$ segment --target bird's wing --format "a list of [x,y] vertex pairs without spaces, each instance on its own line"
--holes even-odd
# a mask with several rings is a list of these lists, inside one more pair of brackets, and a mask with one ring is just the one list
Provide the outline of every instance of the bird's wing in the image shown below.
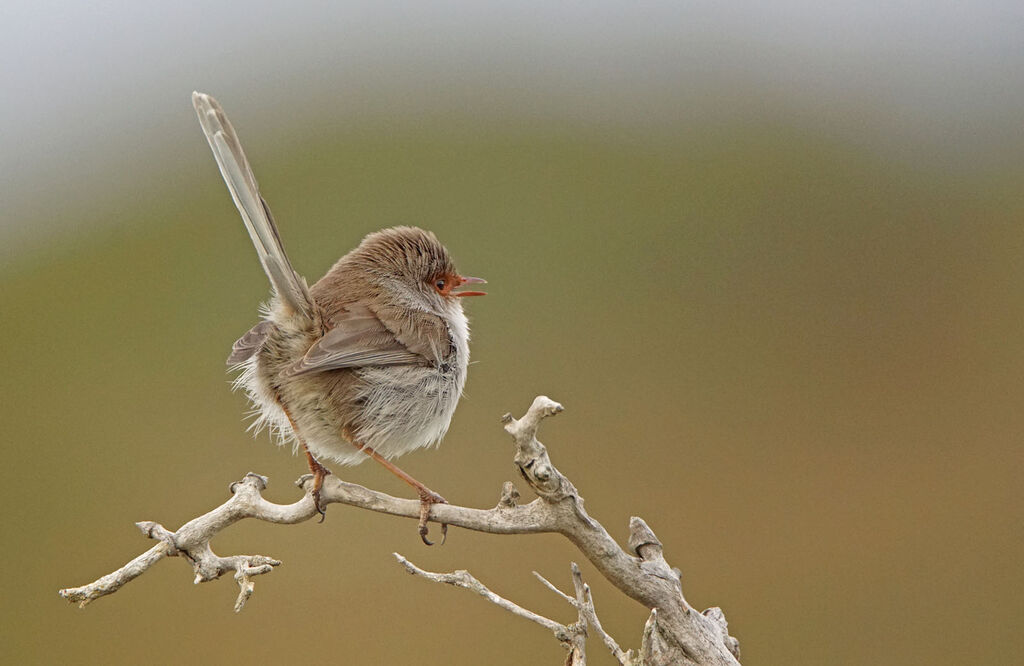
[[232,366],[245,361],[258,352],[269,335],[273,324],[271,321],[264,320],[257,324],[233,344],[232,352],[226,361],[228,366]]
[[192,98],[199,120],[224,179],[257,251],[261,263],[278,297],[297,314],[313,319],[314,306],[305,280],[295,272],[285,253],[277,228],[266,202],[259,193],[258,185],[235,131],[217,101],[208,95],[194,91]]
[[346,311],[334,316],[331,321],[333,327],[308,350],[304,357],[286,371],[286,375],[293,376],[343,368],[402,365],[428,365],[438,362],[427,349],[403,342],[402,336],[386,326],[372,309],[362,304],[347,305]]
[[398,342],[410,351],[427,359],[431,364],[438,365],[443,363],[449,356],[452,346],[451,336],[448,326],[440,317],[423,311],[406,309],[400,306],[375,304],[374,312],[382,321],[386,322]]

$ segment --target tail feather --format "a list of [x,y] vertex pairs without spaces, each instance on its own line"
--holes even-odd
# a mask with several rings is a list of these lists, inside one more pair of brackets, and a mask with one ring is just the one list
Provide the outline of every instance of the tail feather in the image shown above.
[[192,98],[199,120],[224,179],[257,251],[261,263],[278,297],[296,313],[311,319],[313,315],[313,303],[305,280],[295,272],[285,252],[275,223],[266,202],[260,194],[257,182],[232,125],[215,98],[195,91]]

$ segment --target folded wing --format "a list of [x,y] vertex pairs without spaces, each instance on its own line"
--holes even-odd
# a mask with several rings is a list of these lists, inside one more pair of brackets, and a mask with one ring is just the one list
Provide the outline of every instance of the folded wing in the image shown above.
[[434,365],[440,360],[426,347],[401,341],[401,332],[397,334],[385,325],[369,307],[359,304],[353,304],[332,320],[332,328],[311,347],[301,360],[288,369],[285,374],[293,376],[336,369],[372,366],[410,365]]

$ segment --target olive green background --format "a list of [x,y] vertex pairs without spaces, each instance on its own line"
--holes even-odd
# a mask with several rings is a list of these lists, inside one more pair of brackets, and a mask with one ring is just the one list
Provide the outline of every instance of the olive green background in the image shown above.
[[[463,273],[487,277],[490,294],[469,303],[474,353],[466,391],[442,448],[405,456],[401,466],[455,503],[488,508],[514,473],[500,415],[521,414],[538,393],[567,406],[540,431],[555,463],[579,488],[592,515],[624,542],[630,515],[643,516],[656,532],[694,607],[722,606],[748,664],[1009,664],[1024,658],[1021,476],[1024,169],[1019,162],[895,145],[870,121],[854,133],[841,115],[812,121],[753,86],[732,91],[730,108],[678,104],[660,122],[640,129],[515,112],[488,114],[456,109],[340,117],[330,108],[304,109],[301,123],[292,122],[274,93],[224,84],[215,93],[234,120],[298,271],[313,281],[367,232],[401,222],[430,228],[448,245]],[[261,553],[283,560],[238,616],[230,611],[238,589],[230,578],[196,586],[185,560],[168,559],[117,593],[78,611],[57,596],[56,589],[88,583],[150,547],[132,523],[152,519],[172,529],[227,499],[227,485],[251,470],[271,477],[267,498],[291,503],[304,460],[245,433],[245,399],[232,393],[223,362],[233,341],[252,325],[268,286],[182,90],[175,92],[163,153],[141,157],[122,145],[87,170],[95,182],[122,155],[139,169],[63,213],[76,223],[38,242],[12,247],[0,273],[0,385],[4,431],[2,659],[10,663],[291,663],[558,664],[563,654],[550,634],[467,593],[408,577],[390,555],[398,551],[430,571],[467,569],[499,594],[564,623],[575,614],[533,579],[532,569],[568,589],[570,563],[581,556],[558,536],[498,537],[453,529],[444,547],[422,547],[412,521],[332,505],[324,524],[235,526],[213,541],[218,554]],[[646,612],[581,562],[605,627],[626,647],[637,647]],[[404,497],[409,491],[375,465],[333,470],[347,479]],[[18,212],[18,225],[45,224],[31,205]],[[603,645],[590,641],[593,663],[612,663]]]

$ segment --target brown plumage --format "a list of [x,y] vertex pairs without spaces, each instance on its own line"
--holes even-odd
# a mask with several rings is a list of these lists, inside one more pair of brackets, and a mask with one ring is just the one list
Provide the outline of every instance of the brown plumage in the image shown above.
[[236,342],[227,362],[242,371],[236,383],[245,389],[258,414],[257,427],[266,426],[305,448],[316,479],[314,500],[326,471],[315,458],[355,465],[372,456],[418,489],[425,508],[420,524],[423,535],[429,504],[443,499],[385,460],[439,442],[446,432],[464,386],[469,357],[469,332],[460,297],[481,294],[454,288],[483,280],[459,276],[447,251],[431,232],[413,227],[396,227],[369,234],[357,248],[344,255],[312,288],[295,272],[282,247],[280,236],[235,134],[219,105],[211,97],[194,92],[193,101],[217,162],[250,234],[274,292],[263,319]]

